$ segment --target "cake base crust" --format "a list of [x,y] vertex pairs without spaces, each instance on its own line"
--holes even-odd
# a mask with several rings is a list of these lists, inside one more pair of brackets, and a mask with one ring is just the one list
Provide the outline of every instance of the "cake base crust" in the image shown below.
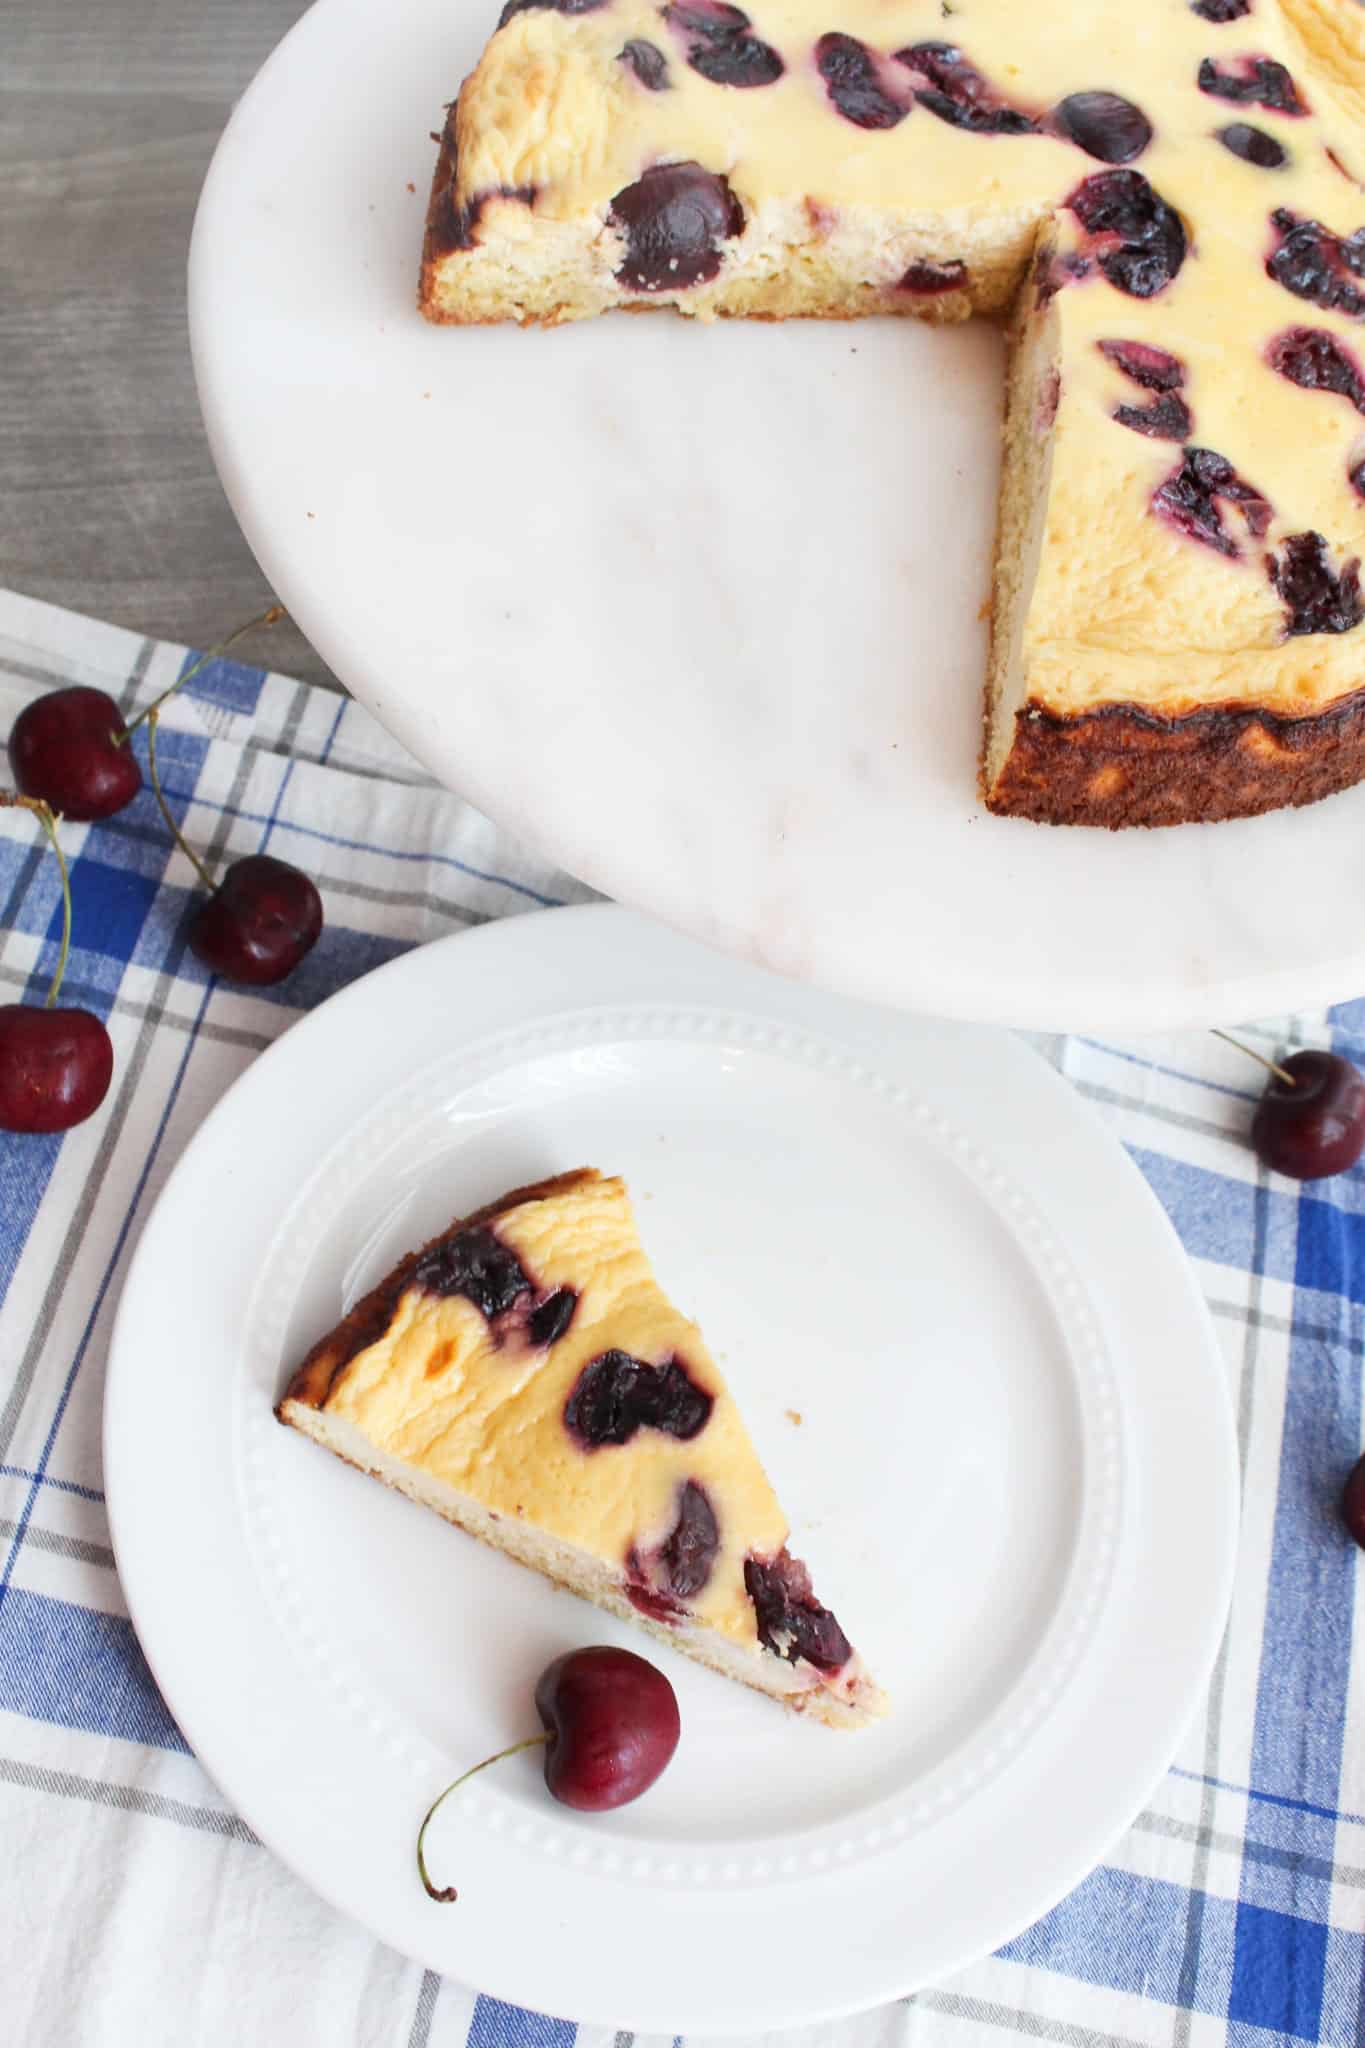
[[1254,706],[1220,705],[1166,718],[1136,704],[1110,704],[1085,713],[1065,715],[1028,705],[1017,714],[1013,742],[1001,773],[984,797],[990,811],[1042,823],[1087,825],[1108,829],[1222,821],[1313,803],[1365,779],[1365,691],[1363,687],[1320,712],[1291,718]]

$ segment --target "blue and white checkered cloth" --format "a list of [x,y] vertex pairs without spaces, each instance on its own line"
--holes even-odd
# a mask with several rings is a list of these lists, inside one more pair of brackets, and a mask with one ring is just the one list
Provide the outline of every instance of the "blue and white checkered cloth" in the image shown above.
[[[167,709],[159,750],[176,814],[214,860],[268,846],[316,875],[329,925],[313,956],[279,991],[243,992],[210,981],[184,944],[192,876],[146,794],[114,820],[64,831],[77,899],[68,994],[105,1016],[116,1044],[116,1082],[97,1117],[61,1139],[0,1139],[0,2048],[249,2042],[255,2047],[630,2048],[630,2038],[518,2011],[420,1970],[317,1901],[262,1848],[197,1767],[153,1685],[126,1616],[108,1542],[100,1470],[100,1396],[111,1313],[132,1245],[175,1158],[225,1087],[300,1012],[398,951],[463,925],[588,893],[535,861],[457,799],[435,788],[356,705],[260,670],[215,661]],[[1365,1673],[1352,1630],[1360,1558],[1335,1520],[1339,1485],[1362,1447],[1361,1361],[1365,1343],[1365,1169],[1303,1191],[1260,1170],[1243,1138],[1258,1081],[1239,1055],[1203,1033],[1119,1046],[1072,1038],[1041,1043],[1132,1151],[1181,1232],[1213,1310],[1237,1417],[1246,1489],[1233,1619],[1202,1711],[1159,1793],[1106,1863],[1030,1932],[953,1981],[877,2013],[781,2038],[827,2048],[957,2048],[1014,2034],[1076,2048],[1365,2042]],[[186,652],[0,592],[0,729],[33,693],[70,680],[106,687],[129,714],[188,665]],[[0,813],[0,1000],[41,999],[55,960],[61,910],[55,865],[27,820]],[[1248,1033],[1262,1047],[1328,1043],[1365,1060],[1365,1001]]]

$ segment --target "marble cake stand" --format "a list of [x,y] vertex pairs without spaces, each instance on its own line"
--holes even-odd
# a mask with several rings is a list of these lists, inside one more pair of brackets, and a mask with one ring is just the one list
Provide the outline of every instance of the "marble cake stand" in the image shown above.
[[1365,987],[1365,788],[1305,811],[1217,827],[1110,835],[992,819],[978,804],[975,781],[1000,409],[1000,342],[985,326],[937,332],[909,322],[703,327],[672,318],[603,321],[552,332],[430,329],[412,307],[434,129],[490,26],[490,8],[442,0],[319,0],[265,65],[225,132],[202,195],[190,264],[190,325],[204,416],[226,491],[269,580],[338,675],[437,775],[592,884],[720,948],[873,1001],[1016,1025],[1139,1029],[1233,1020],[1348,996]]

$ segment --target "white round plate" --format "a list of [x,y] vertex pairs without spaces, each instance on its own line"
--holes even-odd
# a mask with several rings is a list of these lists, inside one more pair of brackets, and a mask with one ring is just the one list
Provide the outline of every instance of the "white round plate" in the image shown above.
[[[117,1317],[105,1411],[106,1480],[119,1569],[147,1657],[191,1745],[256,1830],[318,1891],[409,1955],[511,2001],[604,2024],[668,2033],[776,2027],[875,2004],[977,1957],[1041,1915],[1101,1857],[1168,1763],[1209,1668],[1226,1612],[1234,1545],[1235,1455],[1219,1360],[1187,1262],[1137,1170],[1045,1063],[1008,1037],[865,1010],[726,961],[618,909],[597,906],[500,922],[408,955],[331,999],[254,1063],[192,1142],[144,1231]],[[506,1187],[585,1162],[626,1174],[660,1280],[707,1330],[793,1522],[793,1545],[895,1699],[887,1721],[858,1735],[833,1734],[662,1650],[680,1699],[685,1737],[665,1779],[634,1807],[588,1820],[551,1804],[533,1758],[515,1758],[465,1790],[433,1830],[433,1862],[461,1887],[457,1907],[427,1902],[413,1871],[414,1829],[434,1791],[462,1768],[535,1727],[530,1689],[545,1661],[574,1644],[634,1634],[278,1427],[271,1411],[291,1364],[405,1248]]]
[[1228,1021],[1355,996],[1365,983],[1365,787],[1301,812],[1232,824],[1113,835],[991,818],[976,788],[1001,408],[1001,344],[988,325],[937,331],[911,321],[740,323],[608,319],[546,332],[430,328],[413,306],[434,145],[429,139],[494,24],[499,0],[319,0],[266,64],[224,133],[201,199],[190,264],[190,330],[205,422],[228,497],[271,584],[339,676],[434,773],[584,880],[705,940],[831,989],[939,1014],[1047,1028],[1146,1028]]

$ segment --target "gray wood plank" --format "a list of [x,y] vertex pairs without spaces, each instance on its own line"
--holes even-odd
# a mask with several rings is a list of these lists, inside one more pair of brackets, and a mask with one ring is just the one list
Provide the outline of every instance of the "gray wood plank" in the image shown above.
[[[4,98],[0,125],[0,583],[159,636],[205,645],[263,608],[270,594],[222,494],[203,434],[191,375],[185,321],[185,259],[199,187],[230,108],[268,52],[305,8],[301,0],[13,0],[1,0]],[[244,653],[315,681],[336,684],[320,658],[290,623]]]

